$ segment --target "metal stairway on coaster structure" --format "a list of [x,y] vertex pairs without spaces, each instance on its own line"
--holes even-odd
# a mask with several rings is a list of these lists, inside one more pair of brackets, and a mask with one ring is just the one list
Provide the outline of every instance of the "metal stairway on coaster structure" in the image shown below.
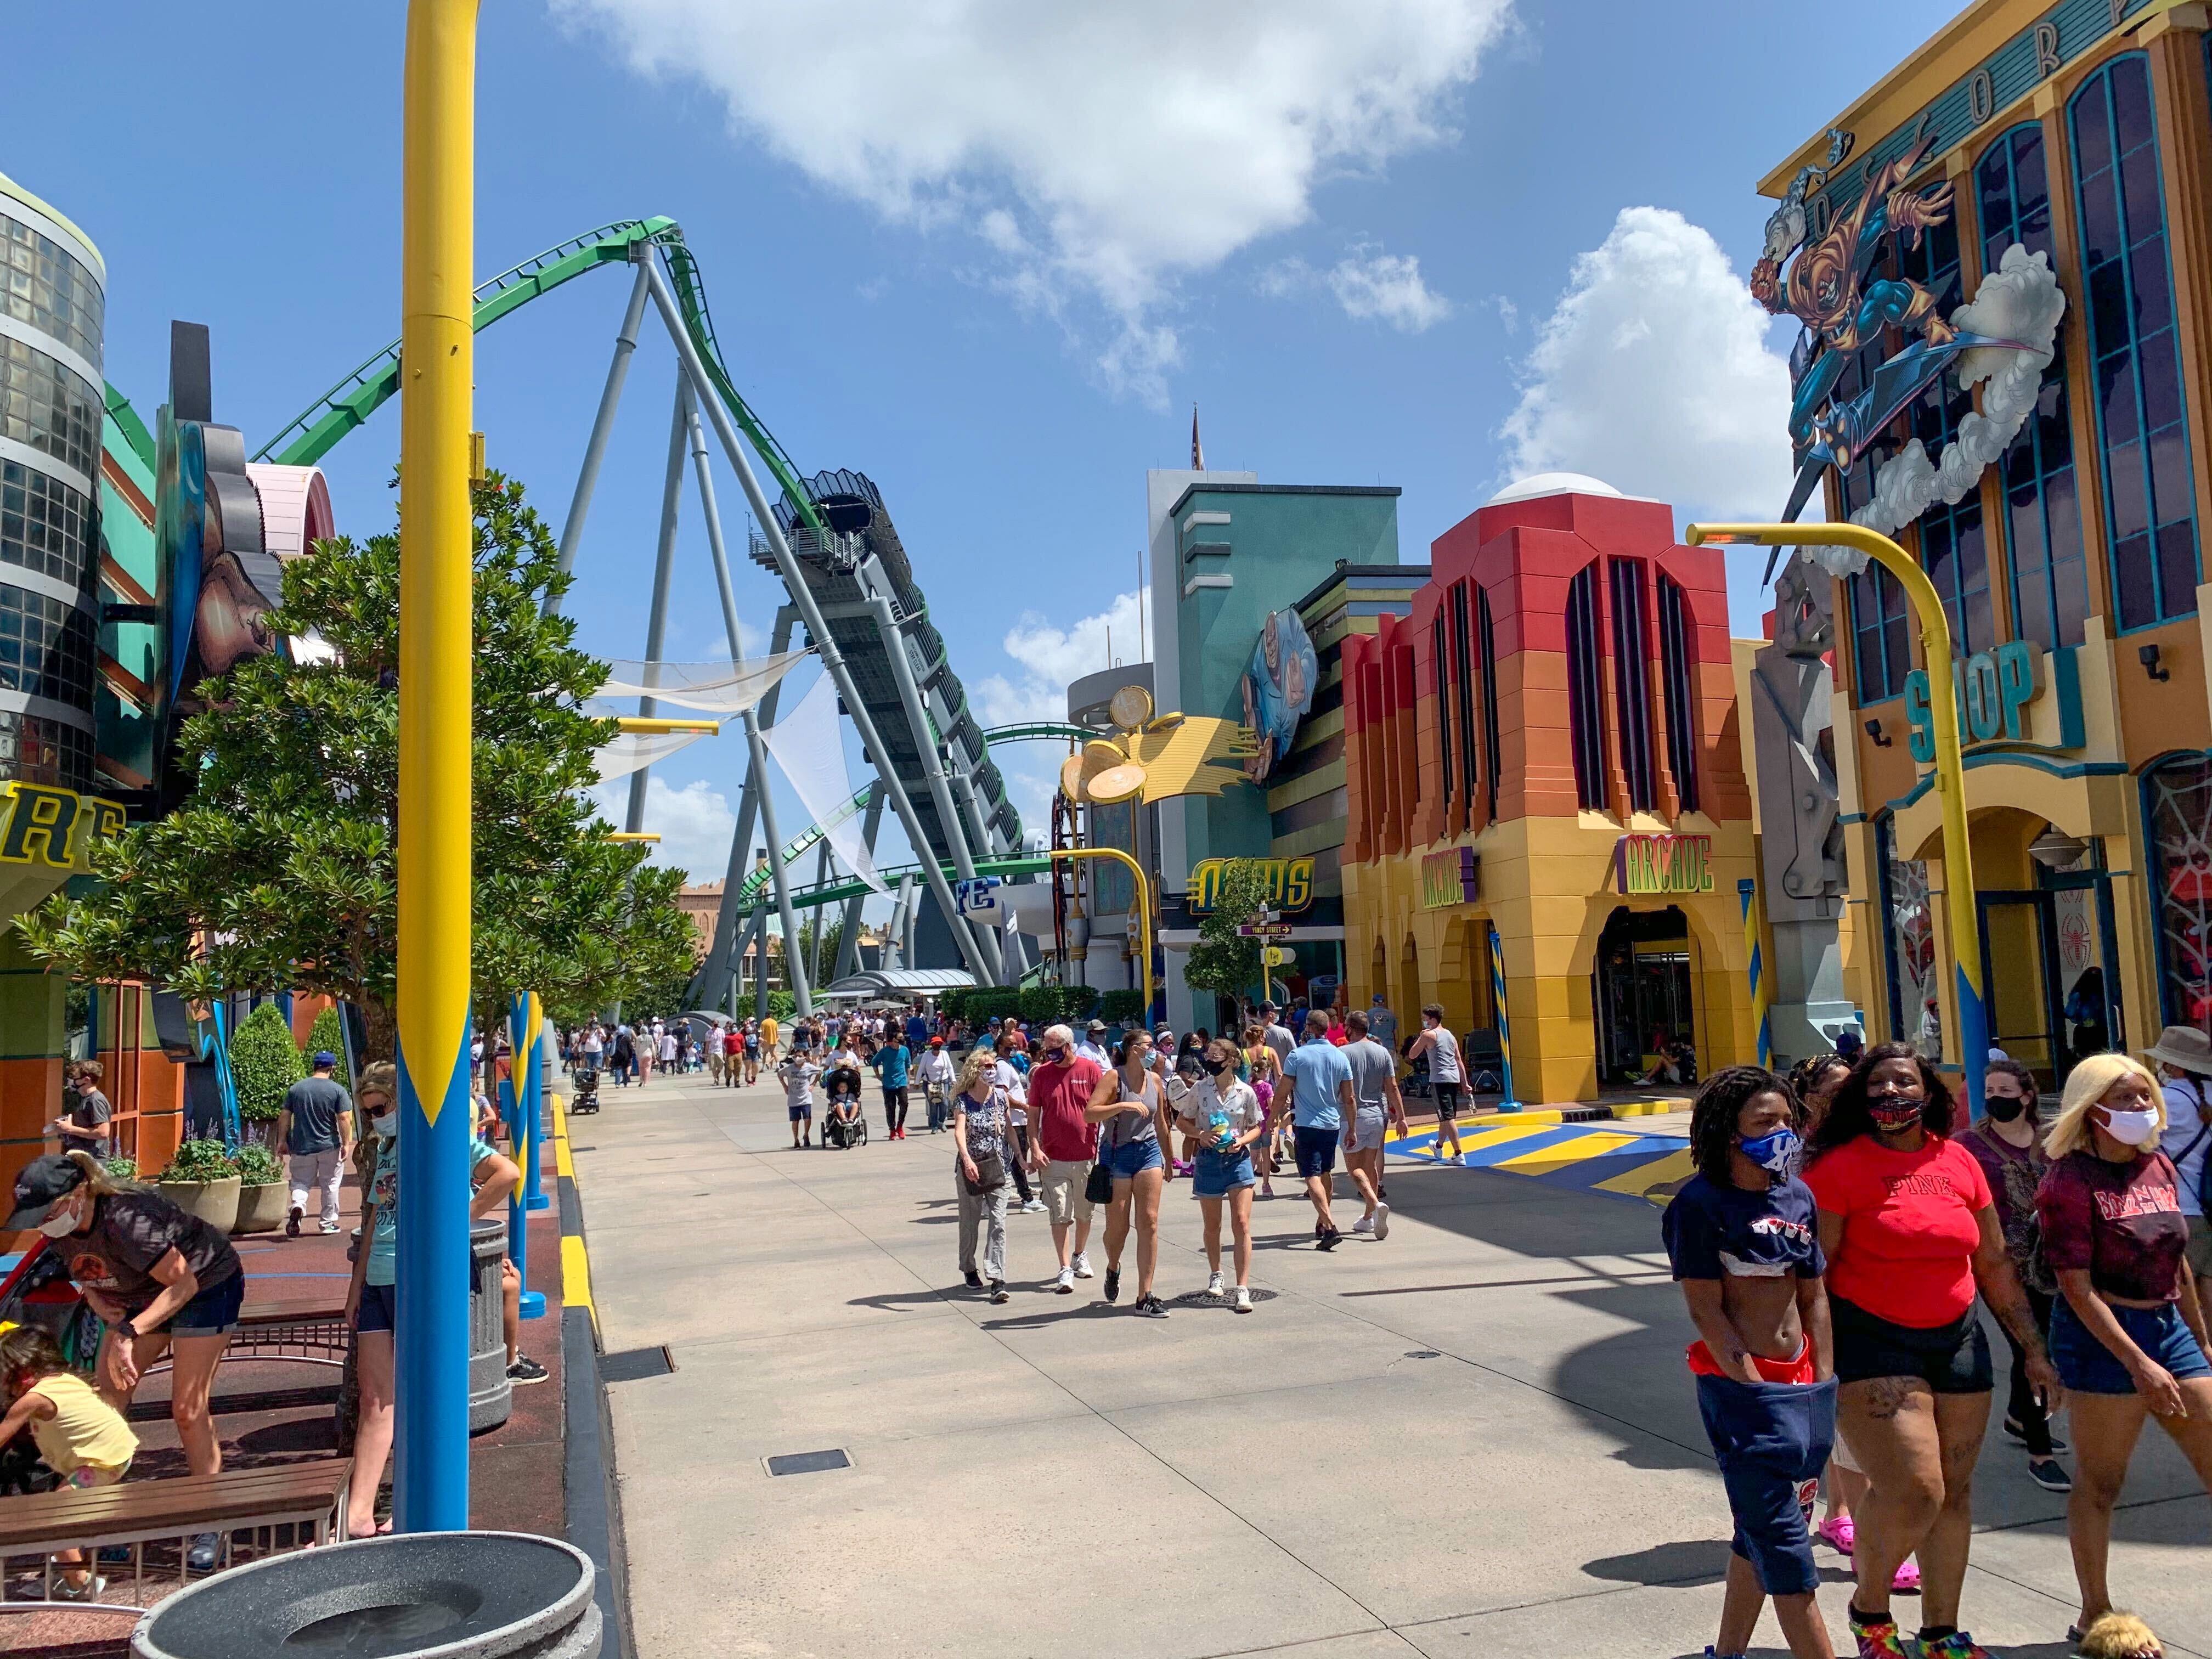
[[[668,324],[685,376],[693,382],[758,519],[774,516],[775,542],[755,533],[754,555],[780,575],[791,600],[776,633],[787,638],[788,619],[830,636],[823,661],[863,706],[848,707],[913,841],[936,854],[920,867],[942,911],[952,909],[946,874],[972,874],[978,859],[1019,848],[1022,828],[934,628],[876,486],[857,474],[823,473],[807,481],[738,392],[719,350],[696,261],[675,221],[660,217],[615,222],[551,247],[477,286],[472,322],[477,331],[576,277],[610,264],[635,267],[639,274],[601,418],[610,418],[648,291]],[[310,465],[362,424],[400,387],[397,341],[356,368],[261,447],[254,459]],[[947,915],[972,969],[996,964],[996,951]],[[766,500],[735,446],[738,432],[767,469],[781,499]],[[729,882],[710,966],[720,967],[732,932]],[[596,428],[577,501],[587,501],[603,433]],[[916,739],[926,726],[935,745]]]

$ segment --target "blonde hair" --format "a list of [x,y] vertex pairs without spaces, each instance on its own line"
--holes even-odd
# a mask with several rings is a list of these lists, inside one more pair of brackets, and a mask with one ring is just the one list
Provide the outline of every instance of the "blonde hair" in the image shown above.
[[971,1090],[977,1078],[988,1071],[994,1075],[999,1062],[996,1054],[990,1047],[979,1043],[969,1050],[963,1064],[957,1086],[959,1091],[964,1093]]
[[82,1172],[84,1187],[95,1199],[123,1194],[152,1190],[147,1184],[118,1180],[111,1174],[103,1160],[84,1149],[73,1149],[64,1155]]
[[356,1103],[366,1095],[380,1093],[396,1107],[398,1098],[396,1066],[392,1061],[380,1061],[365,1066],[359,1074],[354,1091]]
[[2132,1078],[2147,1085],[2161,1133],[2167,1124],[2162,1088],[2154,1074],[2140,1061],[2122,1053],[2104,1053],[2089,1056],[2078,1062],[2067,1079],[2058,1113],[2043,1144],[2046,1153],[2054,1162],[2068,1156],[2090,1141],[2089,1114],[2116,1084]]

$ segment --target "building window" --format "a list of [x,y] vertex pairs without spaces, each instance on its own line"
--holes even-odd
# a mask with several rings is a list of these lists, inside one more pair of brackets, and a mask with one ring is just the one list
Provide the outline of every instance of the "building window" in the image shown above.
[[1631,807],[1640,811],[1656,811],[1657,798],[1643,564],[1636,560],[1615,559],[1609,562],[1613,621],[1616,722]]
[[87,380],[52,356],[12,337],[0,335],[0,434],[40,451],[90,479],[97,476],[103,407],[99,392]]
[[1452,738],[1449,706],[1449,667],[1446,655],[1446,638],[1443,616],[1440,612],[1432,626],[1432,651],[1443,801],[1449,811],[1454,792]]
[[2115,58],[2088,77],[2069,106],[2099,430],[2105,465],[2106,507],[2118,628],[2125,630],[2193,613],[2198,567],[2190,462],[2152,91],[2145,58],[2139,53]]
[[1926,1059],[1940,1060],[1942,1050],[1941,1013],[1926,862],[1896,858],[1890,819],[1886,816],[1878,821],[1878,855],[1883,872],[1882,902],[1887,922],[1892,1038],[1913,1044]]
[[1492,612],[1486,589],[1476,588],[1477,623],[1482,688],[1483,748],[1486,781],[1488,817],[1494,820],[1498,811],[1502,748],[1498,703],[1496,660]]
[[1907,605],[1900,583],[1881,567],[1870,562],[1865,568],[1850,580],[1850,610],[1854,632],[1854,653],[1859,704],[1869,704],[1899,696],[1911,667]]
[[1465,787],[1467,809],[1472,814],[1474,787],[1480,775],[1474,732],[1474,687],[1468,666],[1471,659],[1467,585],[1462,582],[1452,586],[1450,600],[1454,659],[1456,670],[1453,693],[1457,709],[1457,732],[1460,772]]
[[[1955,650],[1962,657],[1996,643],[1989,580],[1985,526],[1978,489],[1954,504],[1936,503],[1918,518],[1920,561],[1944,604]],[[1961,266],[1956,223],[1930,227],[1920,234],[1917,246],[1902,232],[1894,238],[1897,268],[1903,277],[1920,283],[1935,298],[1935,314],[1947,318],[1961,304]],[[1961,422],[1973,411],[1973,397],[1946,374],[1917,399],[1905,414],[1912,437],[1919,441],[1933,462],[1953,441]]]
[[1692,680],[1694,660],[1690,644],[1692,623],[1685,594],[1678,583],[1662,573],[1657,584],[1662,680],[1666,714],[1668,765],[1675,781],[1683,812],[1699,811],[1698,748]]
[[96,368],[100,366],[104,298],[90,272],[58,241],[27,224],[0,212],[0,313],[61,340]]
[[90,712],[93,707],[94,630],[88,613],[52,598],[0,581],[0,690],[32,695]]
[[0,711],[0,779],[44,784],[89,793],[93,787],[93,740],[91,733],[50,719],[12,711]]
[[1571,581],[1565,616],[1567,638],[1569,711],[1572,755],[1580,807],[1601,811],[1607,806],[1605,744],[1596,582],[1597,565],[1594,562],[1583,568]]
[[0,461],[0,561],[47,576],[81,590],[90,587],[94,567],[90,551],[94,518],[90,500],[58,479],[15,461]]
[[[2006,502],[2004,532],[2008,547],[2014,637],[2052,649],[2081,643],[2087,606],[2087,577],[2063,344],[2045,373],[2037,409],[2000,460]],[[1986,149],[1975,172],[1985,270],[1998,270],[2006,250],[2016,244],[2055,262],[2044,137],[2041,124],[2028,121],[2003,134]]]
[[2142,782],[2147,836],[2152,856],[2162,1021],[2204,1028],[2212,1017],[2212,754],[2195,754],[2168,762],[2145,772]]

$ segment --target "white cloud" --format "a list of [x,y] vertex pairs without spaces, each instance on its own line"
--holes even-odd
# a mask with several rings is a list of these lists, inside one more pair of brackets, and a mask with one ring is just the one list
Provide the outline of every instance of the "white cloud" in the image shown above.
[[[1108,668],[1111,662],[1141,661],[1139,618],[1145,619],[1143,640],[1147,648],[1151,639],[1148,599],[1131,591],[1116,596],[1105,610],[1060,628],[1036,612],[1024,613],[1002,640],[1003,648],[1019,667],[1015,677],[994,673],[969,685],[979,718],[986,727],[1019,722],[1064,721],[1067,719],[1066,688],[1073,680]],[[1045,828],[1064,752],[1045,744],[1005,746],[994,753],[1026,831]]]
[[[693,884],[720,880],[725,876],[735,823],[734,812],[726,796],[702,779],[676,789],[657,775],[648,779],[643,829],[662,836],[649,850],[652,863],[686,870]],[[623,823],[631,780],[626,776],[597,785],[592,796],[601,815],[617,827]]]
[[1307,221],[1316,182],[1346,171],[1369,169],[1448,137],[1449,103],[1509,21],[1510,0],[1118,0],[1112,5],[1036,5],[1031,0],[859,0],[839,7],[793,6],[778,0],[550,0],[556,15],[604,27],[641,72],[696,77],[723,98],[736,128],[810,177],[898,223],[967,231],[992,252],[1009,293],[1055,314],[1071,296],[1097,308],[1115,337],[1097,360],[1109,385],[1157,403],[1180,356],[1173,327],[1159,320],[1182,276],[1210,270],[1246,246]]
[[1787,425],[1790,395],[1787,362],[1765,346],[1768,320],[1711,234],[1670,210],[1632,206],[1621,210],[1602,246],[1577,258],[1565,290],[1524,362],[1520,401],[1502,429],[1513,477],[1559,469],[1593,475],[1632,495],[1668,501],[1685,514],[1765,519],[1780,511],[1792,477]]
[[1451,305],[1425,286],[1416,256],[1388,254],[1370,243],[1356,246],[1328,274],[1328,285],[1347,315],[1357,320],[1380,320],[1404,333],[1419,333],[1450,315]]

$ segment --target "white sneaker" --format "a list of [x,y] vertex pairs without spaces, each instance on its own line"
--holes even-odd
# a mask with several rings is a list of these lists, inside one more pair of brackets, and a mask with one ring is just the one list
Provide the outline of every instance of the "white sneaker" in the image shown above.
[[1252,1310],[1252,1304],[1249,1289],[1241,1285],[1235,1288],[1232,1304],[1234,1311],[1240,1314],[1248,1313]]
[[1073,1274],[1072,1269],[1064,1267],[1058,1272],[1055,1279],[1055,1291],[1060,1294],[1072,1294],[1073,1290]]
[[1378,1201],[1373,1229],[1374,1237],[1378,1240],[1387,1239],[1389,1226],[1390,1207],[1386,1201]]
[[1351,1231],[1353,1235],[1364,1235],[1376,1232],[1376,1224],[1375,1217],[1364,1215],[1352,1224]]
[[1089,1279],[1094,1276],[1093,1270],[1089,1261],[1086,1253],[1079,1253],[1073,1257],[1073,1276],[1079,1279]]
[[1043,1213],[1046,1207],[1041,1200],[1033,1198],[1021,1207],[1024,1213]]
[[1219,1271],[1214,1271],[1210,1273],[1209,1282],[1206,1292],[1208,1296],[1218,1297],[1222,1295],[1224,1288],[1223,1276]]

